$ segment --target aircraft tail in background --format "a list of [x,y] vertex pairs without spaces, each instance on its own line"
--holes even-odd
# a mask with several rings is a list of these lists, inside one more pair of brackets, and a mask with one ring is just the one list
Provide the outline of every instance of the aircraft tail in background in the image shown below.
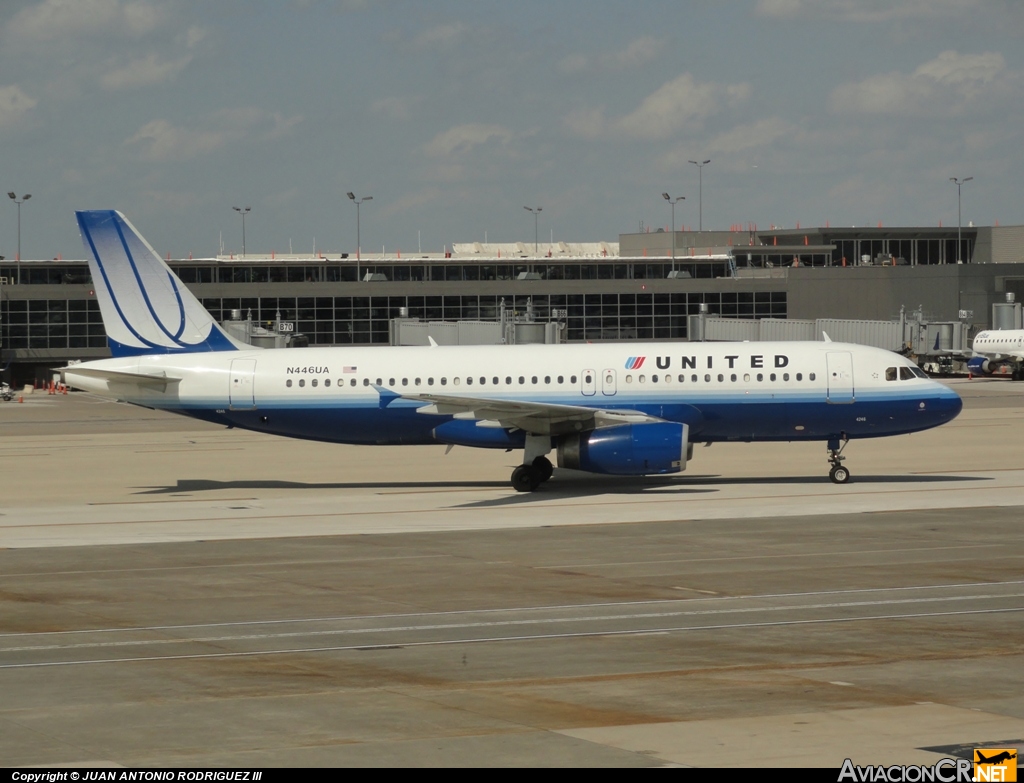
[[76,211],[76,214],[111,351],[114,357],[141,355],[225,351],[251,348],[228,336],[120,211],[110,210]]

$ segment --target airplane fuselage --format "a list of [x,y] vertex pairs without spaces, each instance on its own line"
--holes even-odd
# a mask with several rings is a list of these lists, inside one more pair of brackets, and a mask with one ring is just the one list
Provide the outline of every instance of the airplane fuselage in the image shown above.
[[[179,412],[213,422],[278,435],[353,444],[409,444],[444,443],[508,448],[522,444],[513,433],[450,415],[424,414],[429,408],[416,395],[442,395],[641,412],[660,419],[689,425],[690,442],[828,440],[885,436],[927,429],[954,419],[962,406],[956,394],[925,376],[907,360],[887,351],[847,343],[648,343],[568,345],[318,348],[216,352],[124,357],[88,363],[67,369],[68,380],[76,387],[153,408]],[[169,382],[140,385],[115,375],[104,377],[75,373],[90,370],[167,378]]]

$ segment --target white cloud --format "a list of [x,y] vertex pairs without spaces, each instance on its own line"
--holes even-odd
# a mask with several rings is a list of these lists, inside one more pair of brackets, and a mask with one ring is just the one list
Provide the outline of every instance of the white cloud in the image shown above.
[[605,132],[607,124],[604,115],[604,109],[584,109],[572,110],[563,120],[566,127],[572,134],[585,138],[595,138]]
[[17,84],[0,87],[0,127],[12,124],[18,120],[36,105],[37,101],[31,98],[22,91]]
[[31,42],[50,42],[99,33],[125,35],[134,37],[146,34],[157,28],[165,16],[162,8],[144,0],[44,0],[22,10],[10,21],[7,31],[12,39]]
[[407,120],[412,114],[412,108],[416,101],[404,98],[392,96],[376,100],[372,103],[370,108],[371,112],[381,115],[389,119],[401,121]]
[[492,141],[496,141],[504,145],[511,141],[514,136],[513,132],[501,126],[476,123],[470,123],[454,127],[437,135],[426,145],[425,150],[429,155],[437,157],[446,157],[464,153],[475,147]]
[[463,23],[458,22],[447,24],[437,25],[422,31],[415,36],[414,41],[418,46],[441,46],[454,44],[468,35],[469,27]]
[[614,51],[597,53],[590,56],[582,54],[570,54],[558,62],[557,68],[564,73],[571,74],[581,73],[593,68],[600,68],[614,70],[622,70],[641,66],[657,58],[666,45],[666,41],[652,36],[643,36],[628,43],[624,48]]
[[286,118],[278,114],[269,115],[253,106],[221,110],[213,115],[208,128],[197,128],[176,126],[164,119],[157,119],[145,124],[132,136],[125,140],[125,144],[139,148],[143,157],[152,161],[183,160],[216,151],[231,142],[253,137],[258,140],[274,139],[286,134],[303,119],[298,116]]
[[646,98],[636,110],[614,122],[615,129],[624,135],[648,139],[667,138],[679,132],[689,125],[698,123],[719,110],[721,97],[733,102],[744,100],[750,93],[750,85],[742,84],[724,86],[713,83],[699,83],[688,72],[667,83]]
[[757,0],[756,11],[760,16],[786,18],[812,18],[816,17],[864,23],[889,23],[901,20],[921,20],[959,16],[972,13],[982,6],[981,0]]
[[794,134],[797,129],[789,123],[777,117],[759,119],[752,123],[739,125],[724,133],[717,136],[704,148],[709,154],[718,153],[724,154],[741,152],[770,145],[780,139]]
[[104,88],[112,90],[149,86],[174,79],[192,60],[192,55],[187,55],[174,60],[163,60],[153,52],[144,58],[133,61],[122,67],[111,70],[102,75],[101,83]]
[[837,113],[909,114],[935,114],[961,111],[969,103],[1012,88],[1015,82],[1020,82],[1019,75],[1007,71],[1004,57],[998,52],[962,55],[954,51],[946,51],[934,59],[923,64],[912,73],[892,72],[873,76],[859,82],[841,85],[832,92],[829,101],[830,108]]

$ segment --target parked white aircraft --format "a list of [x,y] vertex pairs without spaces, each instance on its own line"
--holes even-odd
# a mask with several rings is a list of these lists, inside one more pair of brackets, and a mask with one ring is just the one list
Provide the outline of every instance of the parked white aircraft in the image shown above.
[[988,330],[978,333],[973,340],[972,348],[974,355],[967,363],[969,373],[981,375],[989,375],[1008,367],[1013,380],[1024,380],[1024,330]]
[[963,406],[958,396],[894,353],[865,346],[825,342],[739,343],[635,343],[457,347],[318,347],[278,350],[257,350],[228,336],[119,211],[85,211],[77,214],[113,358],[64,368],[65,381],[78,388],[140,405],[261,432],[324,441],[373,444],[450,444],[482,448],[523,449],[523,462],[512,474],[512,486],[519,491],[533,491],[552,475],[551,451],[561,467],[617,475],[669,474],[684,470],[694,442],[825,440],[834,483],[849,480],[841,451],[849,439],[898,435],[938,426],[954,418]]

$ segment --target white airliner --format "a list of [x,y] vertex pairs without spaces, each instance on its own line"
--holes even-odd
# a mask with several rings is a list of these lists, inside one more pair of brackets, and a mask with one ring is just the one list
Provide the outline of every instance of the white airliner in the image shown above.
[[77,214],[113,358],[63,368],[66,381],[74,387],[143,406],[180,413],[234,427],[299,438],[354,444],[441,444],[523,451],[523,462],[512,474],[512,487],[530,492],[552,476],[551,451],[560,467],[616,475],[672,474],[685,470],[694,442],[818,440],[826,442],[832,482],[844,483],[850,478],[841,453],[849,439],[896,435],[936,427],[959,415],[962,400],[901,356],[873,347],[827,342],[739,343],[631,343],[507,346],[333,347],[263,350],[239,343],[226,334],[126,219],[117,211],[84,211]]
[[989,375],[1000,371],[1004,368],[1009,368],[1012,380],[1024,380],[1024,330],[988,330],[980,332],[973,340],[972,349],[974,355],[967,362],[969,373],[980,375]]

